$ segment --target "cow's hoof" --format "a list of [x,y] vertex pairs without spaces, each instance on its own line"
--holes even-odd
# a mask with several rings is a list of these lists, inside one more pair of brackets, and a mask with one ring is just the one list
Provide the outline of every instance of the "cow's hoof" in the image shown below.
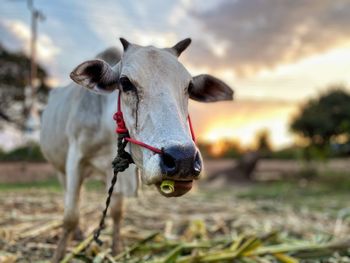
[[115,256],[122,252],[123,249],[122,246],[121,242],[116,242],[116,244],[113,244],[111,253],[112,253],[113,256]]
[[61,251],[59,252],[56,250],[51,260],[51,263],[59,263],[63,257],[63,256],[65,254],[61,253]]
[[85,236],[82,230],[78,227],[77,227],[74,232],[73,235],[73,239],[77,241],[83,241],[85,238]]

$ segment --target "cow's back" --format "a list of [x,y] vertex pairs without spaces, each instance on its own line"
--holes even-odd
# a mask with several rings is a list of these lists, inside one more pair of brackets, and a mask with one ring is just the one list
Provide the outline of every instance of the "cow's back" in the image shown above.
[[[40,142],[43,153],[50,163],[54,165],[56,169],[65,174],[65,166],[69,147],[78,147],[85,159],[93,158],[99,155],[106,155],[110,154],[110,144],[114,137],[113,126],[110,115],[111,107],[117,94],[112,94],[106,96],[95,94],[88,90],[72,82],[69,86],[53,89],[50,93],[49,100],[42,117]],[[120,58],[119,52],[115,49],[111,48],[96,56],[106,61],[110,64],[115,64]]]
[[50,163],[51,163],[60,171],[64,173],[65,167],[66,157],[69,145],[68,137],[66,134],[66,129],[70,113],[74,105],[74,92],[73,85],[54,89],[50,92],[48,103],[42,115],[40,140],[41,148],[43,153]]
[[[86,160],[109,154],[111,144],[114,138],[112,114],[109,114],[112,100],[107,96],[97,95],[75,84],[72,84],[66,87],[53,90],[50,95],[48,104],[42,116],[41,141],[42,150],[45,156],[59,171],[64,172],[67,155],[69,147],[77,147]],[[116,94],[111,94],[112,98],[116,98]]]

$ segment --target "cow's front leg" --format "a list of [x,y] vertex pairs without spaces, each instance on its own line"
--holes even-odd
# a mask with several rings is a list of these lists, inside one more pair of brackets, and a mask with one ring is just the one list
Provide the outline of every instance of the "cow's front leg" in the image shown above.
[[71,145],[68,152],[66,166],[65,190],[64,199],[65,199],[64,204],[63,232],[58,243],[58,245],[53,258],[53,262],[58,262],[62,259],[65,254],[66,247],[71,235],[78,225],[79,219],[79,208],[78,204],[80,191],[84,175],[83,176],[83,171],[82,156],[76,147]]
[[[84,234],[78,224],[77,226],[73,233],[73,239],[77,241],[82,241],[84,238]],[[65,188],[66,190],[66,176],[62,172],[58,172],[58,176],[57,174],[60,183],[64,190]]]
[[122,241],[121,239],[120,230],[123,218],[123,195],[121,194],[113,194],[112,198],[111,209],[111,216],[113,220],[113,224],[112,245],[112,254],[115,255],[121,251],[122,249]]
[[121,251],[122,249],[121,235],[120,232],[123,216],[123,209],[124,211],[123,205],[124,199],[122,194],[116,193],[112,195],[111,206],[111,216],[113,220],[113,224],[112,245],[112,254],[115,255]]

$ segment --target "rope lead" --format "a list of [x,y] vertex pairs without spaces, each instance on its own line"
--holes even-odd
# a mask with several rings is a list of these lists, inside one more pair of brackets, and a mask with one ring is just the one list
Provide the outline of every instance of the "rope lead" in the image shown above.
[[128,133],[119,133],[118,136],[118,150],[117,155],[112,162],[113,172],[114,173],[111,182],[111,184],[108,191],[108,196],[106,200],[105,207],[102,213],[102,214],[98,228],[94,231],[94,240],[97,244],[101,246],[103,242],[102,241],[99,237],[101,232],[105,227],[105,219],[107,215],[108,208],[110,204],[115,184],[116,185],[118,172],[122,172],[126,170],[132,162],[133,163],[134,163],[132,158],[130,154],[124,150],[128,142],[124,138],[128,137]]

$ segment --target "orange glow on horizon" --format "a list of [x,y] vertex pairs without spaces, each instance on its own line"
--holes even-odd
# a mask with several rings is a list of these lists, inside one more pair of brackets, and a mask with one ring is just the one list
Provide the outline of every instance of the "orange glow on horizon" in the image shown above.
[[[224,141],[233,141],[237,142],[244,147],[250,147],[254,146],[256,135],[262,130],[268,130],[272,144],[274,148],[281,148],[293,143],[294,139],[288,129],[291,115],[295,112],[297,104],[282,104],[280,103],[274,104],[263,103],[257,102],[237,102],[229,104],[216,104],[212,110],[205,106],[197,104],[194,113],[194,125],[198,139],[212,144],[215,146],[212,150],[214,155],[219,154],[224,150],[224,146],[220,143]],[[208,113],[209,111],[215,112],[215,115]],[[257,106],[251,105],[255,103]]]
[[223,154],[226,148],[223,142],[221,141],[216,141],[218,142],[214,142],[210,147],[210,152],[213,156],[217,157]]
[[217,143],[224,140],[233,141],[238,141],[242,145],[247,147],[254,146],[256,136],[260,131],[264,129],[268,130],[272,140],[274,147],[279,148],[287,145],[293,142],[291,135],[288,135],[287,126],[283,121],[278,120],[274,120],[266,121],[263,120],[255,123],[250,123],[239,125],[233,122],[232,123],[220,124],[221,125],[216,124],[215,127],[209,128],[207,132],[203,136],[199,137],[205,142],[214,143],[220,150],[215,151],[222,152],[223,147]]

